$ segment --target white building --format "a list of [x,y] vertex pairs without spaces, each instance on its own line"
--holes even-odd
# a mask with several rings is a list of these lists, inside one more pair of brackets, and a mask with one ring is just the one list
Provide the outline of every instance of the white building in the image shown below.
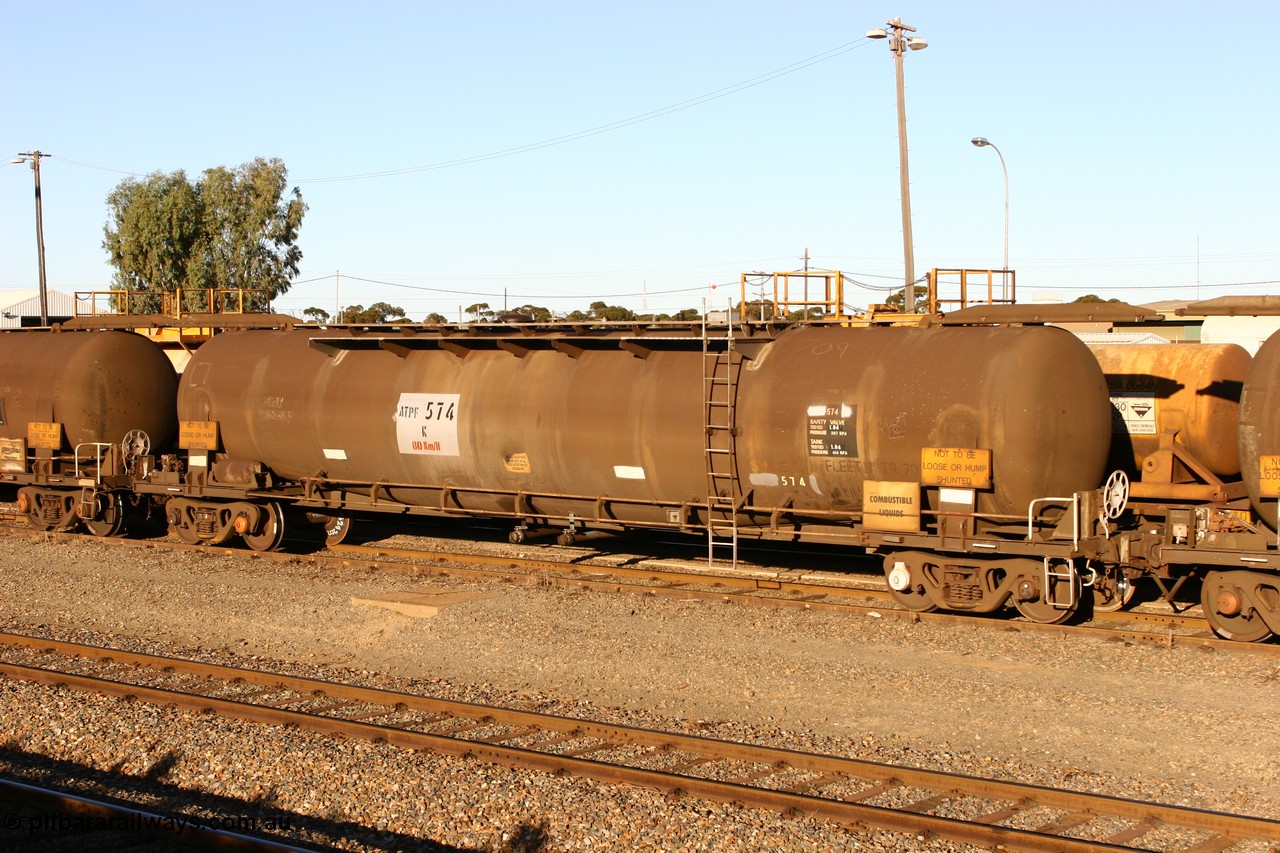
[[1235,343],[1245,348],[1251,355],[1255,355],[1262,344],[1273,334],[1280,330],[1280,316],[1210,316],[1205,318],[1202,328],[1201,341],[1207,343]]
[[[40,293],[38,289],[28,290],[0,290],[0,329],[8,329],[24,327],[37,327],[41,325]],[[48,320],[51,324],[68,320],[76,316],[75,298],[70,295],[56,290],[47,290],[46,295]]]

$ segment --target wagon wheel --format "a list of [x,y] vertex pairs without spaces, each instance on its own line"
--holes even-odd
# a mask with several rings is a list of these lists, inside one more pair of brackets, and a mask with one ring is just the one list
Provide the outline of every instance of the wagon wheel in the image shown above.
[[243,539],[250,549],[262,552],[278,549],[283,539],[285,527],[284,522],[284,514],[279,504],[274,501],[258,506],[263,515],[261,527],[261,532],[241,534]]
[[323,512],[307,511],[298,516],[294,516],[295,523],[289,533],[290,537],[297,537],[311,541],[315,540],[315,536],[299,536],[301,530],[306,530],[314,531],[317,527],[323,535],[323,542],[326,547],[335,546],[344,542],[353,527],[353,520],[350,516],[333,514]]
[[1093,610],[1103,612],[1113,612],[1126,609],[1134,598],[1137,588],[1135,582],[1121,575],[1116,569],[1105,573],[1099,573],[1091,585]]
[[891,554],[885,557],[885,573],[892,598],[903,607],[914,612],[930,612],[935,611],[939,608],[928,593],[926,581],[921,577],[921,565],[917,555],[899,555]]
[[352,517],[343,515],[335,515],[330,517],[324,526],[325,538],[325,545],[330,547],[340,544],[346,539],[352,528]]
[[186,544],[191,545],[196,545],[201,543],[195,523],[189,511],[189,506],[185,500],[173,499],[169,503],[166,509],[166,517],[168,521],[170,531]]
[[[1076,616],[1080,611],[1082,584],[1078,573],[1072,572],[1070,580],[1063,578],[1047,578],[1043,572],[1025,573],[1018,579],[1013,596],[1014,605],[1022,615],[1031,621],[1043,624],[1062,624]],[[1054,603],[1066,598],[1072,602],[1070,606],[1064,607]],[[1066,589],[1066,584],[1071,584],[1073,588]]]
[[125,518],[124,506],[119,494],[112,492],[103,492],[94,496],[97,519],[89,518],[82,518],[81,520],[86,530],[95,537],[107,537],[116,536],[123,530]]
[[1214,633],[1222,638],[1244,642],[1261,642],[1271,638],[1273,633],[1257,610],[1249,604],[1240,585],[1251,575],[1243,572],[1209,571],[1202,584],[1201,601],[1204,615]]

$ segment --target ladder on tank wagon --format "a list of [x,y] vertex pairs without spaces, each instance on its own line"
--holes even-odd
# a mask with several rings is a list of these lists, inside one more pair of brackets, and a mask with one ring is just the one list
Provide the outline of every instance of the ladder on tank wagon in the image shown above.
[[704,317],[702,331],[705,445],[704,453],[707,482],[707,508],[708,566],[715,563],[717,551],[727,551],[730,564],[736,569],[738,554],[738,511],[741,497],[736,468],[736,408],[738,383],[743,357],[735,348],[732,321],[722,329],[712,329]]

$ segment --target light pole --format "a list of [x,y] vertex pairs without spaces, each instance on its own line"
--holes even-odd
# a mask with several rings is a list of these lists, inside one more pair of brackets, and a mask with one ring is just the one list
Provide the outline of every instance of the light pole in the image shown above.
[[48,326],[48,315],[44,244],[43,240],[42,217],[42,202],[39,165],[41,157],[50,156],[38,150],[20,153],[10,161],[16,164],[29,162],[34,175],[37,249],[38,253],[39,291],[41,315],[41,326]]
[[915,313],[914,284],[914,257],[911,224],[904,82],[903,56],[906,50],[921,50],[929,46],[923,38],[903,36],[905,32],[915,33],[916,29],[901,22],[899,17],[886,22],[886,29],[874,29],[867,32],[867,38],[875,39],[890,38],[889,45],[895,60],[897,95],[898,132],[900,155],[900,170],[905,272],[904,313]]
[[989,142],[985,137],[976,137],[971,140],[972,145],[980,148],[985,147],[991,147],[999,156],[1004,177],[1004,263],[1003,270],[1007,273],[1009,266],[1009,185],[1007,168],[1002,155],[997,146]]

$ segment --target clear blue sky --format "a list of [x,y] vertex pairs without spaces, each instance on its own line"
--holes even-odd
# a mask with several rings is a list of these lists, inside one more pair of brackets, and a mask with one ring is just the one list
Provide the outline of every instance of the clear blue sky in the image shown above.
[[[797,269],[807,248],[813,266],[842,269],[868,286],[900,285],[903,268],[894,68],[887,42],[865,40],[865,32],[898,15],[930,45],[905,57],[915,267],[1000,267],[1003,253],[1003,179],[997,153],[969,144],[979,134],[1000,146],[1010,179],[1010,255],[1022,299],[1095,294],[1136,302],[1277,291],[1280,283],[1280,54],[1276,3],[1104,2],[677,2],[415,2],[31,3],[3,0],[0,54],[6,91],[0,143],[0,290],[37,286],[32,174],[9,156],[40,148],[48,286],[65,291],[107,289],[111,273],[102,244],[107,194],[128,175],[235,166],[260,156],[283,158],[310,208],[301,231],[302,275],[277,306],[285,310],[390,301],[416,319],[479,302],[583,309],[594,300],[666,312],[735,294],[739,272]],[[855,305],[882,300],[883,292],[855,291]]]

